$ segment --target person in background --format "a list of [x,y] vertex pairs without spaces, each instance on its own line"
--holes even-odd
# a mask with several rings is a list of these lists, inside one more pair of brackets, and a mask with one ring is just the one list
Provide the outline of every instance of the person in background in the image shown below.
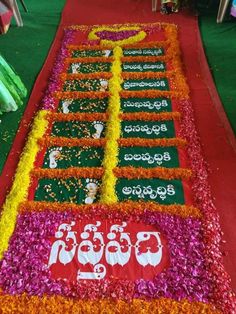
[[[196,0],[161,0],[161,7],[160,12],[163,14],[167,14],[174,13],[178,12],[180,8],[184,8],[195,14],[196,14]],[[232,0],[235,2],[236,4],[236,0]]]
[[232,3],[230,14],[234,17],[236,17],[236,0],[233,0]]
[[16,111],[17,110],[19,106],[23,105],[23,101],[22,99],[26,97],[27,93],[26,87],[25,87],[20,78],[14,71],[1,55],[0,56],[0,115],[4,112]]
[[179,8],[179,0],[161,0],[161,7],[160,12],[163,14],[167,14],[178,12]]

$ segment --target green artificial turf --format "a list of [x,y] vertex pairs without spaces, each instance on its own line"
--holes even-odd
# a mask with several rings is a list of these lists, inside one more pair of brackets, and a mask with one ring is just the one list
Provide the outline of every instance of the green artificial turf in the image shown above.
[[19,75],[26,86],[29,95],[24,100],[24,105],[15,112],[5,113],[0,116],[0,173],[2,169],[18,128],[19,123],[23,114],[36,78],[46,58],[57,29],[59,23],[62,10],[66,0],[38,0],[25,1],[29,13],[25,13],[19,1],[18,5],[22,16],[24,27],[18,27],[17,28],[13,17],[11,26],[8,32],[4,35],[0,35],[0,52],[7,61],[15,70]]
[[234,132],[236,135],[236,60],[236,18],[230,17],[229,11],[230,5],[224,19],[223,23],[217,24],[216,19],[218,9],[219,1],[209,1],[209,7],[206,6],[207,1],[202,0],[198,2],[199,20],[199,24],[205,51],[215,84],[227,116]]

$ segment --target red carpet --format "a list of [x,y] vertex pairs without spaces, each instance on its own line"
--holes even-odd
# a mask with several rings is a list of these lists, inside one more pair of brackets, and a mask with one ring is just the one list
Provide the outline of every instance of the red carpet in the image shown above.
[[219,212],[225,243],[221,248],[228,253],[225,257],[225,266],[232,279],[232,287],[236,289],[236,256],[235,252],[236,234],[233,229],[236,224],[236,213],[234,209],[236,202],[236,195],[233,183],[233,176],[236,172],[235,152],[236,148],[235,139],[227,121],[211,78],[202,47],[198,29],[197,18],[184,12],[168,16],[163,16],[158,13],[151,13],[151,1],[137,0],[123,0],[122,2],[111,0],[68,0],[63,12],[60,27],[46,62],[36,82],[19,130],[0,179],[0,200],[2,204],[5,196],[11,185],[12,179],[29,127],[30,122],[39,105],[51,71],[56,53],[60,46],[64,26],[74,24],[105,24],[129,22],[169,22],[178,24],[182,51],[183,62],[186,67],[186,75],[191,91],[191,98],[195,112],[195,121],[199,134],[205,159],[209,166],[209,179],[215,204]]

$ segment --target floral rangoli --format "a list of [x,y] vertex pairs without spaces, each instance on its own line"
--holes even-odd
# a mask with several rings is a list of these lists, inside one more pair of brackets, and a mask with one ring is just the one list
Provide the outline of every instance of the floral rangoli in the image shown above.
[[235,297],[230,289],[228,276],[223,268],[220,247],[220,229],[217,215],[212,202],[198,138],[195,129],[189,89],[182,68],[177,27],[171,24],[152,24],[85,26],[72,26],[66,29],[64,38],[42,105],[35,118],[10,191],[4,204],[0,224],[0,254],[1,258],[0,277],[0,308],[5,313],[233,313]]

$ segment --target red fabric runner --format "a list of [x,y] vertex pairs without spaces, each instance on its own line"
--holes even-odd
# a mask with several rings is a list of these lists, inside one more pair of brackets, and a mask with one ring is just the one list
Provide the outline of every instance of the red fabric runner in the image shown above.
[[64,27],[73,24],[85,24],[89,25],[100,24],[109,24],[129,22],[170,22],[178,25],[185,73],[191,90],[191,98],[195,113],[195,121],[202,145],[204,157],[209,166],[209,179],[215,204],[219,212],[221,224],[226,242],[221,249],[228,252],[224,260],[226,269],[232,278],[232,287],[236,288],[236,250],[236,234],[234,230],[236,223],[236,213],[234,209],[236,202],[236,195],[234,185],[234,175],[236,171],[236,164],[235,160],[236,144],[234,136],[224,112],[214,85],[205,57],[198,28],[197,18],[186,12],[164,16],[159,13],[151,13],[151,0],[123,0],[122,2],[113,0],[67,0],[57,34],[42,70],[37,79],[13,145],[0,178],[0,204],[2,204],[11,185],[20,154],[24,146],[33,116],[40,106],[40,101],[46,88],[56,55],[60,47]]

